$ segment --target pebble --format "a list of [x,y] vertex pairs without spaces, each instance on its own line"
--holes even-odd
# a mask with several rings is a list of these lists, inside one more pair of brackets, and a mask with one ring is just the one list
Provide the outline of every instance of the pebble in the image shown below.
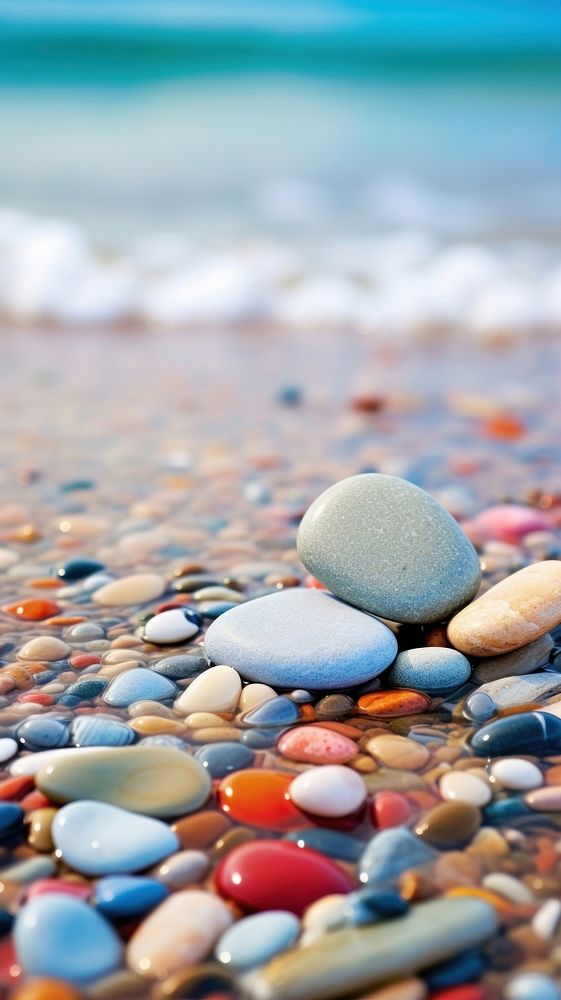
[[381,830],[399,826],[409,821],[413,811],[412,803],[403,795],[395,791],[390,789],[381,791],[374,795],[371,806],[371,817],[373,826]]
[[349,862],[357,862],[364,849],[364,843],[355,837],[341,831],[319,827],[310,827],[291,831],[285,834],[285,839],[295,843],[301,847],[308,847],[330,857]]
[[443,775],[439,783],[439,791],[444,799],[451,801],[465,802],[477,807],[485,806],[492,799],[492,791],[488,784],[479,777],[466,771],[456,771],[452,770]]
[[158,867],[153,872],[154,876],[160,881],[171,891],[181,889],[193,883],[199,882],[208,874],[210,863],[206,854],[199,850],[189,849],[174,854],[169,857]]
[[358,746],[353,740],[337,732],[318,725],[307,725],[291,729],[281,735],[277,744],[277,749],[280,754],[287,759],[304,763],[319,764],[345,764],[358,754]]
[[229,665],[217,665],[209,668],[195,678],[175,702],[175,709],[185,715],[195,712],[227,712],[232,710],[236,707],[241,691],[241,680],[238,672]]
[[127,959],[129,967],[139,975],[150,978],[163,979],[188,966],[200,961],[207,956],[232,922],[231,912],[219,898],[211,893],[197,890],[188,890],[175,893],[169,897],[147,917],[133,935],[127,947]]
[[200,626],[200,618],[197,622],[198,616],[190,616],[187,609],[174,608],[162,612],[149,619],[144,628],[144,641],[164,645],[184,642],[196,635]]
[[534,508],[511,504],[499,504],[490,507],[478,514],[469,522],[470,536],[475,537],[480,541],[495,540],[510,544],[517,545],[523,540],[525,536],[536,531],[547,531],[550,525],[544,513]]
[[80,1000],[79,994],[73,987],[59,979],[42,977],[38,978],[34,978],[26,983],[20,988],[18,988],[13,1000]]
[[0,763],[4,763],[12,758],[18,752],[18,744],[15,739],[8,737],[0,738]]
[[194,758],[174,748],[162,746],[75,749],[64,755],[50,758],[36,776],[37,787],[54,802],[62,802],[89,799],[107,803],[136,812],[159,817],[184,815],[197,809],[206,801],[211,789],[211,782],[206,769]]
[[493,700],[498,711],[539,702],[561,692],[561,674],[545,673],[535,673],[501,678],[482,685],[478,690],[478,694],[485,694]]
[[535,899],[534,895],[521,880],[513,877],[513,876],[503,872],[491,872],[483,877],[482,882],[483,887],[502,896],[516,904],[533,906]]
[[182,654],[166,657],[154,663],[148,664],[150,669],[172,680],[180,680],[194,677],[208,668],[208,662],[202,652],[194,652],[196,653]]
[[261,768],[236,771],[221,780],[217,790],[217,803],[229,818],[243,824],[261,829],[284,831],[302,826],[306,819],[290,799],[291,775],[280,771]]
[[385,733],[368,739],[366,748],[380,763],[388,767],[393,768],[414,771],[420,770],[427,765],[430,759],[430,753],[425,746],[411,739],[391,733]]
[[557,982],[550,976],[537,972],[527,972],[515,976],[506,984],[504,996],[506,1000],[561,1000],[561,989]]
[[[40,751],[36,753],[20,756],[10,764],[10,772],[14,777],[29,776],[33,776],[43,769],[49,768],[56,763],[57,765],[64,759],[75,755],[76,751],[72,748],[63,748],[61,749]],[[88,748],[80,751],[81,754],[101,752],[101,748]]]
[[243,918],[224,933],[217,944],[215,953],[218,961],[237,972],[242,972],[268,962],[276,955],[291,947],[296,941],[300,933],[300,922],[294,914],[281,910],[270,910]]
[[0,841],[3,842],[10,839],[16,832],[21,834],[24,815],[24,811],[17,803],[7,802],[0,802]]
[[453,646],[466,654],[484,657],[510,652],[535,640],[559,624],[561,620],[561,562],[549,560],[529,565],[498,583],[453,618],[448,625],[448,638]]
[[204,746],[197,750],[195,756],[206,769],[213,779],[219,779],[234,771],[250,767],[254,759],[254,752],[248,747],[240,743],[224,742],[220,742]]
[[415,834],[425,842],[440,849],[449,849],[463,846],[470,841],[481,825],[481,815],[478,809],[468,802],[455,800],[438,805],[424,814],[423,818],[415,825]]
[[56,615],[61,611],[60,605],[52,601],[44,599],[28,598],[23,599],[3,606],[2,611],[22,621],[40,621]]
[[98,880],[95,884],[93,894],[92,903],[103,916],[112,921],[122,921],[135,919],[149,912],[162,902],[168,894],[166,886],[155,878],[133,875],[109,875]]
[[519,753],[534,755],[540,757],[561,752],[561,719],[548,713],[536,711],[537,712],[522,712],[501,718],[491,722],[477,731],[472,738],[471,745],[476,754],[480,756],[495,757]]
[[358,773],[341,765],[323,765],[308,770],[297,776],[292,782],[289,788],[290,797],[297,807],[305,812],[322,817],[343,817],[357,812],[366,800],[366,788],[362,779]]
[[399,689],[391,690],[386,690],[370,692],[360,696],[357,703],[360,710],[378,718],[393,718],[418,714],[422,714],[429,706],[431,701],[430,697],[420,691]]
[[51,662],[66,658],[70,652],[70,647],[63,641],[52,636],[41,636],[30,640],[22,646],[17,655],[18,659],[29,661],[40,661]]
[[531,761],[515,757],[506,757],[493,762],[490,768],[491,780],[506,789],[525,791],[540,787],[543,783],[543,774],[539,767]]
[[527,645],[508,653],[499,656],[486,658],[476,665],[473,674],[473,680],[482,685],[501,678],[530,673],[547,663],[554,644],[550,635],[547,633]]
[[140,573],[129,575],[106,583],[93,593],[93,601],[104,606],[121,606],[141,604],[159,598],[164,592],[166,587],[165,580],[158,573]]
[[34,810],[27,814],[26,820],[29,825],[28,842],[37,851],[49,853],[53,851],[55,846],[52,837],[52,824],[56,814],[56,809],[49,807],[43,807]]
[[561,810],[561,786],[545,786],[527,792],[524,797],[524,802],[534,810],[541,812],[557,812]]
[[32,718],[27,720],[17,727],[15,735],[19,743],[26,749],[34,751],[60,748],[67,745],[70,737],[69,725],[51,717],[42,716]]
[[480,899],[440,899],[418,904],[403,916],[366,927],[337,929],[307,947],[280,955],[253,977],[248,984],[251,998],[262,1000],[274,996],[275,1000],[307,1000],[311,995],[316,1000],[363,993],[396,978],[408,976],[453,957],[466,949],[484,944],[496,932],[497,920],[494,909]]
[[398,655],[388,675],[388,683],[398,688],[414,688],[431,695],[440,695],[456,689],[469,679],[471,672],[471,665],[464,655],[454,650],[438,647],[424,647],[404,651]]
[[52,835],[59,857],[69,866],[86,875],[102,875],[135,872],[150,866],[178,849],[179,843],[177,836],[160,820],[136,814],[103,802],[83,800],[66,805],[58,811],[52,826]]
[[47,976],[79,984],[87,983],[110,973],[120,965],[122,948],[120,940],[105,919],[85,902],[64,894],[50,894],[32,900],[24,905],[19,912],[15,923],[14,938],[17,956],[26,976]]
[[266,727],[278,727],[289,726],[300,719],[300,710],[297,703],[288,697],[280,695],[268,700],[245,714],[243,720],[245,726]]
[[229,663],[246,679],[282,687],[314,689],[333,689],[360,684],[378,675],[393,661],[397,651],[397,644],[393,633],[382,623],[320,591],[293,588],[250,601],[227,612],[211,624],[205,637],[205,651],[214,663]]
[[257,707],[272,698],[276,697],[276,691],[268,685],[257,683],[249,683],[243,687],[239,698],[238,707],[241,712],[245,712]]
[[83,579],[93,574],[104,570],[105,566],[100,562],[94,559],[86,558],[81,557],[69,560],[57,569],[57,576],[66,582],[72,582]]
[[387,475],[368,473],[344,479],[332,486],[318,497],[305,514],[300,525],[297,542],[299,555],[306,568],[335,594],[350,603],[390,621],[424,623],[444,620],[474,597],[480,582],[479,560],[474,549],[454,519],[425,491],[407,481]]
[[434,848],[427,842],[420,839],[404,827],[399,826],[377,832],[367,845],[359,861],[359,877],[362,884],[370,883],[381,886],[393,884],[401,874],[411,868],[418,868],[433,861],[437,855]]
[[109,719],[98,716],[82,716],[74,719],[70,728],[70,740],[76,748],[96,746],[109,747],[125,746],[135,741],[135,733],[128,725],[113,719]]
[[534,915],[532,919],[532,930],[538,937],[544,940],[550,940],[557,934],[561,921],[561,900],[552,898],[545,901],[540,907]]
[[489,695],[476,690],[466,698],[463,708],[463,714],[465,718],[478,724],[481,724],[493,718],[497,711],[496,706],[493,700]]
[[355,886],[349,876],[335,863],[317,852],[286,841],[260,840],[234,847],[219,863],[215,873],[216,888],[222,897],[233,902],[244,911],[267,911],[273,909],[283,909],[300,916],[310,904],[321,897],[335,893],[349,893]]
[[147,700],[162,701],[174,698],[177,693],[176,685],[166,677],[142,667],[137,667],[120,674],[113,680],[103,695],[104,702],[112,707],[125,708],[140,700]]

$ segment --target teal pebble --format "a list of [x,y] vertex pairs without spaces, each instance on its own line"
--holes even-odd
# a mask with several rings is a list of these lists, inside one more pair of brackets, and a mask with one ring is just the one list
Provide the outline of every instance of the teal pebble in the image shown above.
[[434,695],[444,694],[457,688],[467,681],[471,673],[471,664],[462,653],[451,649],[436,647],[422,647],[406,650],[398,655],[388,675],[388,685],[400,688],[410,688]]
[[275,911],[271,910],[246,917],[237,922],[222,935],[216,947],[215,954],[219,961],[235,971],[244,971],[263,964],[295,943],[300,931],[300,922],[294,914],[280,910]]
[[107,975],[120,966],[122,951],[121,942],[111,927],[100,914],[84,902],[62,893],[51,893],[31,900],[22,907],[15,922],[14,941],[18,960],[26,976],[48,977],[79,984],[86,983]]
[[105,703],[114,707],[126,708],[135,702],[144,700],[163,701],[177,697],[177,687],[170,680],[150,670],[143,668],[133,668],[116,677],[102,696]]

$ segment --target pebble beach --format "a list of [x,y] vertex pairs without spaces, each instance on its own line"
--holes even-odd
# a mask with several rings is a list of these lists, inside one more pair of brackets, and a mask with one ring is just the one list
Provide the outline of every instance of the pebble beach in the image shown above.
[[483,346],[442,339],[382,344],[347,331],[302,335],[233,329],[185,335],[25,333],[6,341],[0,406],[2,413],[0,533],[0,981],[5,996],[17,1000],[330,1000],[557,1000],[561,996],[559,938],[561,915],[561,495],[559,491],[558,346],[553,338]]

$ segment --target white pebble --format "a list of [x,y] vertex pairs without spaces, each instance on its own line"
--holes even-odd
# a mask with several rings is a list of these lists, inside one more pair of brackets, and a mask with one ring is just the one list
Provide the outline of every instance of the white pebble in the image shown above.
[[518,879],[508,874],[501,872],[493,872],[484,876],[482,883],[485,888],[500,895],[514,903],[523,905],[535,903],[535,898],[532,892]]
[[175,702],[175,709],[186,715],[196,712],[223,712],[232,710],[236,707],[241,691],[241,680],[239,674],[232,667],[225,665],[218,665],[208,669],[194,679],[190,685]]
[[240,711],[246,711],[255,708],[274,697],[276,697],[276,693],[274,689],[268,685],[260,683],[251,683],[243,687],[240,695],[238,707]]
[[543,939],[548,940],[554,937],[557,932],[561,919],[561,900],[552,898],[544,902],[532,919],[532,929],[537,936]]
[[326,765],[313,768],[300,774],[292,781],[289,791],[290,797],[296,806],[314,815],[329,817],[343,817],[355,812],[364,803],[366,796],[366,789],[362,776],[349,768],[339,765]]
[[508,757],[495,761],[490,768],[491,779],[502,787],[514,790],[527,790],[539,787],[543,784],[543,775],[540,769],[533,763],[522,758]]
[[443,774],[439,784],[440,793],[444,799],[469,803],[477,807],[481,807],[485,805],[491,800],[492,794],[491,790],[485,782],[475,775],[464,771],[452,771]]
[[199,631],[198,626],[188,619],[181,609],[176,608],[164,611],[148,620],[144,629],[144,637],[146,641],[158,644],[173,644],[183,642],[195,635]]
[[0,764],[10,759],[18,750],[18,745],[16,741],[10,737],[0,738]]

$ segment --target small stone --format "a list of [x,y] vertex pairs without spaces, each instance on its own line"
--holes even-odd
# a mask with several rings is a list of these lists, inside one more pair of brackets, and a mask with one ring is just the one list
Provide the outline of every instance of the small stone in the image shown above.
[[36,978],[35,977],[13,993],[13,1000],[80,1000],[80,995],[73,987],[59,979],[48,978],[44,977]]
[[430,706],[431,698],[420,691],[399,689],[391,690],[386,690],[370,692],[361,696],[358,700],[358,706],[360,710],[376,718],[393,718],[423,713]]
[[0,842],[5,842],[11,840],[16,835],[20,837],[23,831],[23,826],[24,812],[19,804],[11,802],[0,802]]
[[453,646],[466,654],[483,657],[506,653],[532,642],[559,624],[561,620],[561,562],[550,560],[529,565],[498,583],[452,619],[448,627],[448,637]]
[[139,700],[147,700],[162,701],[174,698],[177,693],[176,685],[165,677],[144,668],[134,668],[118,675],[104,692],[103,699],[106,704],[119,708],[128,707]]
[[547,531],[550,526],[546,517],[543,512],[534,508],[511,504],[498,504],[490,507],[480,513],[469,522],[470,536],[477,538],[478,542],[484,542],[490,540],[495,540],[514,545],[518,545],[526,535],[536,531]]
[[127,949],[127,960],[130,968],[141,976],[157,979],[162,979],[206,957],[219,939],[232,923],[232,915],[222,900],[210,893],[197,890],[188,890],[175,893],[169,897],[147,917],[133,935]]
[[551,754],[561,753],[561,719],[548,713],[538,711],[534,712],[521,712],[495,720],[477,731],[472,738],[471,745],[476,754],[480,756],[497,757],[515,753],[522,753],[542,757]]
[[141,604],[159,598],[164,592],[166,586],[165,581],[160,575],[153,573],[141,573],[129,575],[107,583],[94,592],[93,599],[96,603],[106,606],[121,606]]
[[69,866],[86,875],[99,875],[127,873],[142,870],[177,850],[179,843],[175,834],[160,820],[138,815],[106,803],[83,800],[71,803],[59,810],[52,826],[52,836],[57,849],[57,854]]
[[17,727],[16,734],[17,739],[24,749],[35,750],[40,750],[60,748],[66,746],[69,741],[69,729],[68,725],[52,717],[44,716],[37,716],[27,720]]
[[539,702],[561,692],[561,675],[541,672],[502,678],[483,684],[478,690],[478,694],[485,694],[492,699],[498,711]]
[[449,849],[462,846],[470,841],[479,828],[481,821],[481,815],[478,809],[469,803],[462,801],[453,801],[438,805],[425,814],[415,827],[415,834],[425,842],[440,849]]
[[149,912],[157,906],[166,898],[168,891],[164,884],[156,879],[144,876],[128,875],[110,875],[98,880],[95,885],[92,903],[103,916],[112,921],[134,920]]
[[283,772],[261,768],[237,771],[226,777],[221,781],[217,791],[218,804],[228,817],[239,823],[260,829],[285,831],[302,826],[306,819],[290,799],[290,788],[292,781],[292,776]]
[[513,757],[505,757],[505,758],[494,761],[490,769],[491,780],[503,788],[524,791],[540,787],[543,783],[543,774],[537,765],[525,759]]
[[492,798],[492,791],[488,784],[477,776],[466,771],[456,771],[452,770],[443,775],[439,783],[439,790],[443,798],[449,801],[465,802],[477,807],[481,807],[487,804]]
[[359,752],[357,744],[352,740],[345,736],[319,725],[307,725],[291,729],[281,735],[277,744],[277,749],[280,754],[287,759],[305,763],[320,764],[343,764],[353,759]]
[[185,888],[189,885],[199,882],[207,875],[211,864],[205,853],[199,850],[189,849],[171,855],[153,871],[154,876],[171,891]]
[[220,742],[199,748],[195,755],[201,764],[206,768],[213,779],[219,779],[224,777],[229,773],[250,767],[254,758],[254,753],[250,748],[242,744],[229,742]]
[[322,817],[343,817],[357,812],[366,800],[366,788],[362,779],[358,773],[341,765],[323,765],[306,771],[296,777],[290,785],[289,794],[296,806],[305,812]]
[[294,914],[280,910],[271,910],[242,918],[222,935],[216,947],[216,959],[237,972],[243,972],[265,963],[294,944],[300,934],[300,922]]
[[439,647],[423,647],[404,651],[398,655],[388,675],[388,682],[398,688],[413,688],[431,695],[440,695],[454,690],[467,681],[471,673],[471,665],[465,656],[455,650]]
[[205,637],[205,651],[214,663],[229,663],[246,679],[287,688],[329,689],[360,684],[376,676],[392,662],[398,649],[394,634],[382,623],[320,591],[293,588],[252,600],[227,612],[211,624]]
[[135,812],[161,817],[184,815],[197,809],[206,801],[211,789],[210,776],[198,761],[179,750],[160,746],[138,747],[74,749],[67,754],[63,751],[58,751],[62,756],[51,758],[47,765],[40,770],[36,778],[37,787],[53,801],[60,802],[88,799],[104,802]]
[[501,678],[530,673],[547,663],[554,644],[550,635],[547,633],[525,646],[500,656],[487,658],[479,663],[474,670],[473,678],[477,683],[482,685]]
[[384,733],[368,740],[366,747],[369,753],[385,766],[398,769],[417,771],[426,766],[430,759],[430,753],[425,746],[411,739],[390,733]]
[[424,623],[444,620],[474,597],[479,586],[480,572],[477,554],[455,520],[425,491],[407,481],[386,475],[369,473],[351,477],[335,484],[319,496],[304,515],[298,533],[298,551],[303,563],[312,574],[343,600],[390,621]]
[[24,905],[18,914],[15,926],[14,937],[18,959],[26,976],[48,976],[79,984],[86,983],[108,974],[120,965],[122,948],[120,940],[107,922],[85,902],[63,894],[50,894],[32,900]]
[[40,621],[56,615],[61,611],[61,606],[52,601],[46,599],[26,598],[19,601],[3,606],[1,610],[21,621]]
[[310,827],[291,831],[285,835],[285,839],[295,843],[300,847],[308,847],[330,857],[337,859],[354,863],[359,860],[365,846],[362,841],[342,831],[319,827]]
[[57,569],[57,576],[65,582],[73,582],[77,580],[81,580],[93,574],[104,570],[105,566],[100,562],[94,559],[86,558],[78,558],[69,560]]
[[0,762],[2,764],[13,757],[18,752],[18,744],[12,737],[4,737],[0,739]]
[[277,696],[250,710],[243,718],[244,725],[264,728],[289,726],[300,719],[300,710],[297,703],[287,696]]
[[403,826],[379,831],[367,844],[359,863],[360,882],[384,885],[393,884],[401,874],[409,869],[418,868],[433,861],[437,856],[434,848],[417,837]]
[[166,657],[154,663],[149,664],[149,669],[172,680],[190,679],[208,668],[208,662],[202,651],[198,651]]
[[483,877],[482,882],[483,887],[492,892],[497,893],[514,903],[522,906],[535,904],[535,898],[532,892],[518,879],[504,872],[491,872]]
[[176,821],[171,828],[177,835],[182,848],[206,849],[212,846],[230,827],[230,821],[221,813],[208,810],[204,810],[191,816],[185,817]]
[[81,716],[73,719],[70,729],[70,742],[77,748],[94,746],[111,747],[125,746],[135,741],[135,733],[128,725],[113,719],[107,719],[100,716]]
[[532,919],[532,929],[537,936],[542,939],[548,941],[552,939],[557,933],[561,922],[561,900],[552,898],[545,901],[540,907]]
[[54,842],[52,836],[52,824],[56,814],[57,810],[50,807],[43,807],[38,809],[33,810],[27,815],[26,820],[29,825],[28,843],[37,851],[48,853],[54,851]]
[[237,671],[228,665],[217,665],[206,670],[192,681],[188,688],[180,695],[175,704],[175,709],[185,715],[195,712],[225,712],[233,710],[236,706],[241,692],[241,680]]
[[524,801],[531,809],[541,812],[557,812],[561,811],[561,786],[545,786],[527,792],[524,796]]
[[20,649],[17,655],[19,659],[29,661],[43,661],[50,662],[66,658],[70,652],[70,647],[61,640],[51,636],[41,636],[30,640]]
[[199,630],[201,619],[193,615],[189,616],[189,611],[185,609],[174,608],[162,612],[149,619],[144,628],[144,641],[164,645],[184,642],[193,637]]
[[465,718],[478,724],[485,722],[493,718],[496,713],[496,706],[492,698],[487,694],[476,690],[466,698],[463,708],[463,714]]
[[241,712],[245,712],[257,707],[272,698],[276,697],[276,691],[268,685],[257,683],[250,683],[243,687],[239,698],[238,707]]
[[371,817],[373,826],[381,830],[399,826],[408,822],[413,814],[413,807],[410,801],[403,795],[388,788],[375,794],[371,806]]
[[529,972],[516,975],[506,984],[504,995],[507,1000],[561,1000],[561,989],[553,977],[537,972]]

